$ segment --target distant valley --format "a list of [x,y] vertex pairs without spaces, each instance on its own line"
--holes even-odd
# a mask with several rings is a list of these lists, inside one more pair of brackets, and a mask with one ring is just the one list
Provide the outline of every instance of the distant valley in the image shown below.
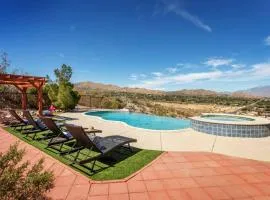
[[[212,112],[231,113],[237,111],[238,114],[249,113],[259,115],[270,109],[270,101],[266,99],[259,99],[263,96],[269,97],[270,86],[259,87],[241,91],[233,92],[219,92],[201,89],[187,89],[175,91],[170,91],[152,90],[141,88],[120,87],[116,85],[88,82],[81,82],[74,85],[76,90],[81,94],[80,105],[81,105],[93,108],[101,108],[118,109],[125,108],[131,111],[159,115],[175,117],[188,117],[200,115],[201,113]],[[254,105],[251,107],[248,105]]]

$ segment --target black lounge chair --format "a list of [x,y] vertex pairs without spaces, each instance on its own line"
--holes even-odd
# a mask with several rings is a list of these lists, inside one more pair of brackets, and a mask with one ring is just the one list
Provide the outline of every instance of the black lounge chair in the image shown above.
[[32,128],[26,131],[23,131],[22,134],[24,134],[28,136],[28,135],[33,134],[32,140],[33,139],[35,139],[37,133],[48,130],[48,129],[44,123],[39,119],[34,120],[32,116],[28,110],[23,110],[23,116],[27,119],[28,123],[28,125],[31,125],[32,127]]
[[14,109],[8,109],[9,114],[16,120],[14,122],[13,120],[9,126],[15,128],[19,127],[22,128],[23,126],[27,126],[28,124],[28,120],[26,120],[20,117]]
[[[40,118],[44,124],[51,132],[51,134],[44,138],[42,139],[49,139],[47,146],[55,149],[59,151],[61,152],[59,153],[65,153],[63,150],[63,152],[61,151],[64,143],[69,141],[73,139],[73,137],[69,132],[58,126],[57,125],[53,119],[49,117],[40,117]],[[93,134],[95,137],[95,133],[99,133],[103,131],[95,129],[94,129],[90,129],[92,130],[84,131],[88,134]],[[59,149],[53,147],[57,145],[61,145]]]
[[[76,140],[76,145],[77,147],[73,149],[69,152],[67,153],[73,153],[77,151],[77,153],[73,161],[74,162],[83,165],[87,163],[93,162],[91,169],[91,171],[93,171],[95,164],[96,161],[101,158],[104,157],[113,151],[120,147],[124,147],[124,145],[128,145],[126,146],[132,151],[130,144],[131,142],[135,142],[138,140],[118,135],[103,137],[95,136],[91,135],[87,135],[87,134],[81,126],[78,126],[69,124],[65,124],[66,128],[69,132]],[[82,149],[87,149],[91,151],[92,150],[96,149],[99,153],[98,155],[82,160],[81,159],[78,163],[77,161],[79,154]]]
[[[44,124],[51,132],[51,134],[44,138],[41,139],[49,139],[47,146],[55,149],[61,152],[64,143],[69,141],[73,139],[72,135],[68,132],[64,130],[56,124],[54,120],[52,118],[48,117],[40,117],[40,118]],[[54,147],[58,145],[60,145],[60,148],[58,149]]]

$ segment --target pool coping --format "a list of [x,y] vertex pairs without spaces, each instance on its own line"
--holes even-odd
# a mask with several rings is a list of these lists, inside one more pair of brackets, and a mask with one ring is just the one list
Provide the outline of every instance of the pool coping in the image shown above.
[[188,127],[182,129],[170,130],[156,130],[143,128],[137,127],[130,125],[125,122],[113,120],[107,120],[103,118],[98,116],[88,115],[86,114],[89,112],[94,111],[92,112],[105,111],[110,111],[125,112],[129,112],[129,110],[125,109],[92,109],[82,113],[82,115],[89,117],[97,118],[106,122],[117,123],[123,124],[124,125],[130,128],[133,128],[139,130],[143,130],[153,132],[177,132],[186,130],[190,128],[192,128],[190,127],[192,126]]

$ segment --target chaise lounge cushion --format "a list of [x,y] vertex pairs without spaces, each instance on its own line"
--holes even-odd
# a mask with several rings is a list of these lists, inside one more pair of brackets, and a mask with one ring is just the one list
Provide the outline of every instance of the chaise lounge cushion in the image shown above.
[[90,139],[100,151],[104,154],[111,150],[111,149],[116,147],[117,146],[122,146],[123,143],[130,142],[136,142],[136,139],[134,139],[118,135],[114,135],[114,136],[101,137],[97,136],[92,139],[89,137]]
[[62,131],[62,132],[66,138],[70,139],[74,137],[70,134],[70,133],[66,131]]

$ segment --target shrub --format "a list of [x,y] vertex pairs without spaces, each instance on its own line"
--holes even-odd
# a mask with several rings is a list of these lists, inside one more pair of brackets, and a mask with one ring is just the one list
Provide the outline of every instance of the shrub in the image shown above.
[[109,98],[105,97],[107,98],[103,98],[101,102],[101,106],[102,108],[113,109],[120,109],[124,107],[125,105],[120,99],[116,98]]
[[53,184],[54,178],[52,172],[44,171],[43,168],[43,164],[44,160],[42,159],[35,164],[31,167],[29,166],[29,162],[24,162],[22,161],[25,150],[18,150],[18,143],[10,147],[8,151],[4,154],[0,152],[0,200],[43,200],[48,199],[45,194],[49,189],[53,188]]
[[59,88],[57,99],[57,101],[56,106],[64,110],[70,110],[74,109],[77,104],[79,100],[79,96],[78,93],[72,90],[73,88],[69,84],[65,83],[60,83]]
[[72,74],[72,69],[71,67],[64,64],[63,64],[60,69],[56,69],[54,70],[56,78],[56,82],[55,83],[51,82],[45,87],[48,91],[48,95],[53,104],[63,110],[69,110],[74,109],[76,105],[77,105],[80,98],[80,96],[78,92],[73,90],[73,85],[70,81]]
[[51,83],[44,86],[46,87],[44,87],[47,91],[48,89],[48,95],[53,104],[56,104],[57,100],[58,92],[59,88],[57,84],[55,83]]

